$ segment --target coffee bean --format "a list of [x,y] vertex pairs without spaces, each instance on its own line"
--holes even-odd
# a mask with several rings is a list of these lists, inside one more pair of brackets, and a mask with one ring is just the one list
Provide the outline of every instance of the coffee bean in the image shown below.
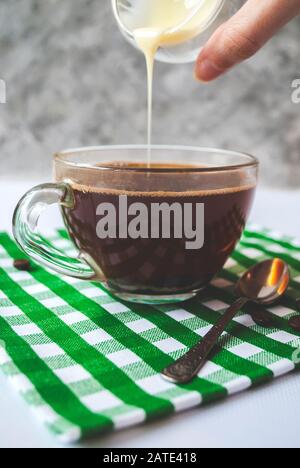
[[257,312],[255,312],[251,314],[253,321],[258,325],[265,328],[274,328],[274,322],[271,314],[267,312],[261,311]]
[[296,331],[300,332],[300,316],[294,316],[296,317],[292,317],[289,321],[289,324],[291,327],[292,328]]
[[30,270],[30,262],[28,260],[24,259],[16,259],[15,261],[14,259],[13,265],[15,268],[21,271],[26,271]]

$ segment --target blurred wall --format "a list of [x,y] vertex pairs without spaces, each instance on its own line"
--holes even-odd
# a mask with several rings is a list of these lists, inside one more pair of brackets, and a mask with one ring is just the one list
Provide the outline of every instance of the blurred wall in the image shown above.
[[[62,148],[96,144],[143,143],[146,138],[146,108],[145,67],[142,55],[125,42],[118,31],[111,13],[109,0],[0,0],[0,77],[7,82],[7,104],[0,106],[0,178],[50,178],[51,156],[53,152]],[[158,64],[156,68],[153,141],[157,143],[173,143],[215,146],[243,150],[257,155],[262,163],[262,182],[273,186],[298,187],[300,178],[300,106],[291,102],[291,82],[300,76],[300,17],[282,32],[254,59],[212,85],[203,85],[193,80],[192,65],[174,66]]]

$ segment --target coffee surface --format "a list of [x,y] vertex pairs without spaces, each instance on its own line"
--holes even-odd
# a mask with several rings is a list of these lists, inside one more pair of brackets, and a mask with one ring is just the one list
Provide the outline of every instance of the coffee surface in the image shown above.
[[[232,252],[243,231],[253,200],[255,187],[249,186],[211,190],[196,190],[184,192],[162,191],[144,192],[131,190],[103,189],[85,185],[73,184],[74,205],[73,209],[64,208],[64,217],[69,232],[79,250],[89,255],[102,271],[110,288],[116,291],[123,291],[140,294],[155,294],[182,293],[200,288],[206,285],[222,267]],[[143,203],[150,211],[152,203],[180,204],[184,209],[184,204],[189,203],[194,205],[204,203],[204,246],[196,250],[186,250],[186,238],[177,239],[173,234],[174,222],[171,217],[171,238],[147,239],[115,238],[100,239],[97,235],[96,228],[98,220],[97,209],[100,204],[107,203],[114,205],[117,215],[117,225],[119,216],[119,195],[126,195],[128,207],[134,203]],[[181,177],[189,177],[185,173]]]

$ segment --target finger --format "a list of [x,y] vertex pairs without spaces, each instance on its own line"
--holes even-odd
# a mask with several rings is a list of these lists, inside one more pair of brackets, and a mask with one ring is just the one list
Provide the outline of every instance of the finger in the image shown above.
[[239,11],[236,15],[218,29],[208,42],[200,54],[197,61],[195,72],[197,78],[202,81],[211,81],[227,71],[237,64],[251,57],[281,28],[294,17],[300,14],[300,0],[249,0]]

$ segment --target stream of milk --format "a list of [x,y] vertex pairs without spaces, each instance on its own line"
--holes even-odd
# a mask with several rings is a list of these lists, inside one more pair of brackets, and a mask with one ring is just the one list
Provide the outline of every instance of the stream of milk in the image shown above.
[[138,0],[138,6],[134,6],[131,21],[134,38],[139,48],[141,49],[145,56],[147,67],[148,95],[148,122],[147,131],[148,153],[148,165],[150,165],[152,132],[152,111],[153,89],[153,78],[154,62],[157,51],[161,47],[168,46],[174,46],[189,40],[197,36],[205,28],[216,11],[222,2],[222,0]]

